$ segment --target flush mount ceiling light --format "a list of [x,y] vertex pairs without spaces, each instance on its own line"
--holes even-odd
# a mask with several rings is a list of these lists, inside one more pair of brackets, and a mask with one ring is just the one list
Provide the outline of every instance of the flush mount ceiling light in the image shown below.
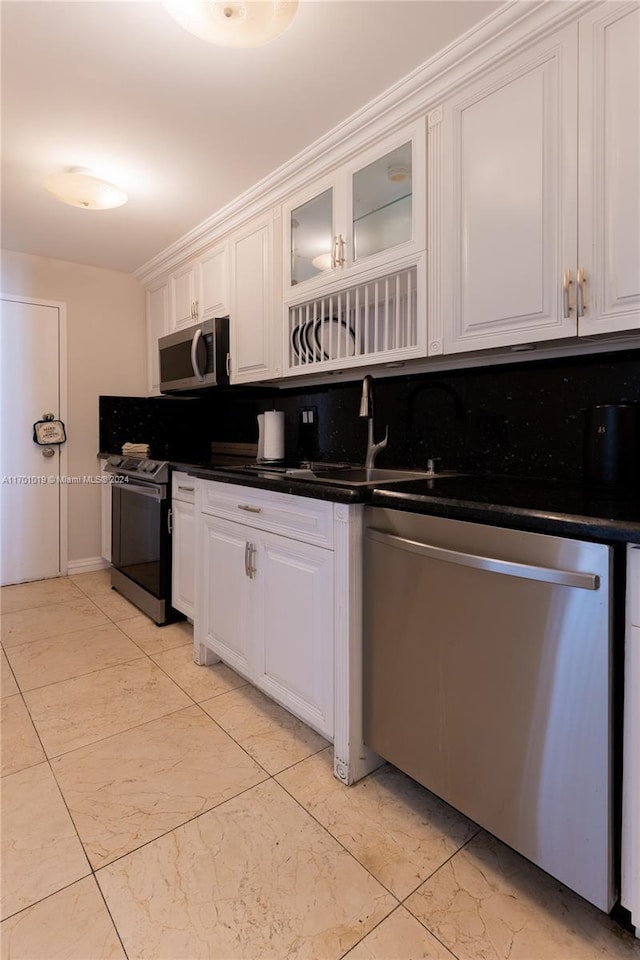
[[391,164],[387,167],[387,177],[390,182],[397,183],[401,183],[410,179],[411,175],[411,168],[408,164],[402,163],[397,163]]
[[313,258],[311,262],[313,267],[320,271],[325,271],[329,269],[333,266],[331,253],[324,253]]
[[43,187],[57,199],[64,203],[81,208],[98,210],[114,208],[125,204],[128,199],[127,194],[119,188],[109,182],[97,177],[85,168],[75,167],[66,172],[49,175],[43,182]]
[[213,44],[232,47],[253,47],[267,43],[282,33],[294,18],[298,5],[298,0],[245,0],[245,2],[208,0],[162,0],[165,9],[182,27],[196,36]]

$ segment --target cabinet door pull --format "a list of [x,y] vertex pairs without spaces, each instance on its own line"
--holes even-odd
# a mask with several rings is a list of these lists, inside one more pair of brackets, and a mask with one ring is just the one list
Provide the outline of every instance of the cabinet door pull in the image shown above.
[[231,364],[230,355],[229,351],[226,355],[226,372],[227,376],[230,376],[231,372]]
[[334,238],[332,258],[332,267],[334,268],[339,265],[339,235],[336,235]]
[[254,544],[246,541],[245,548],[245,573],[248,578],[253,579],[256,569],[253,563],[253,557],[255,550]]
[[194,492],[195,490],[196,489],[192,486],[186,486],[178,485],[178,489],[179,491],[190,492]]
[[577,277],[577,316],[580,317],[584,316],[587,311],[586,284],[587,280],[586,271],[582,268],[578,270]]
[[332,264],[333,267],[340,267],[344,266],[345,260],[344,250],[345,244],[344,238],[341,234],[335,235],[334,242]]
[[254,513],[258,514],[262,512],[262,508],[246,504],[238,504],[238,509],[248,512]]
[[570,270],[566,270],[563,275],[563,316],[566,320],[570,317],[572,308],[571,305],[571,298],[570,294],[572,283],[572,275]]
[[167,514],[167,529],[169,534],[171,534],[173,530],[173,512],[170,508]]

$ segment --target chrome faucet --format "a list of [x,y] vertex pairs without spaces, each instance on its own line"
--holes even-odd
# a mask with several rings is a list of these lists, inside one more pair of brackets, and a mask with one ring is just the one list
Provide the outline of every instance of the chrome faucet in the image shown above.
[[377,453],[387,447],[388,440],[388,426],[386,427],[384,439],[378,443],[374,443],[374,414],[373,391],[373,379],[370,375],[366,375],[363,380],[359,416],[368,418],[367,447],[365,461],[365,469],[369,470],[373,467]]

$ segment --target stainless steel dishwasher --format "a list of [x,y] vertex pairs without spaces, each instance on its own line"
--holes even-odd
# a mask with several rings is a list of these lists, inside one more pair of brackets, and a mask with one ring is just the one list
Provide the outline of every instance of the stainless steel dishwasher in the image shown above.
[[378,508],[365,508],[364,641],[364,741],[376,752],[601,909],[609,912],[614,901],[612,817],[612,735],[611,550],[604,545]]

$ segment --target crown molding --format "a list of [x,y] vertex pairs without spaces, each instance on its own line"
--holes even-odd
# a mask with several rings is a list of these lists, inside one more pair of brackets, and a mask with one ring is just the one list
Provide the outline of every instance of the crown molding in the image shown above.
[[145,285],[174,269],[249,220],[280,203],[290,195],[349,160],[360,151],[431,110],[463,84],[470,81],[480,72],[534,43],[549,32],[575,20],[604,1],[600,0],[509,0],[506,4],[345,120],[225,206],[221,208],[134,271],[134,275]]

